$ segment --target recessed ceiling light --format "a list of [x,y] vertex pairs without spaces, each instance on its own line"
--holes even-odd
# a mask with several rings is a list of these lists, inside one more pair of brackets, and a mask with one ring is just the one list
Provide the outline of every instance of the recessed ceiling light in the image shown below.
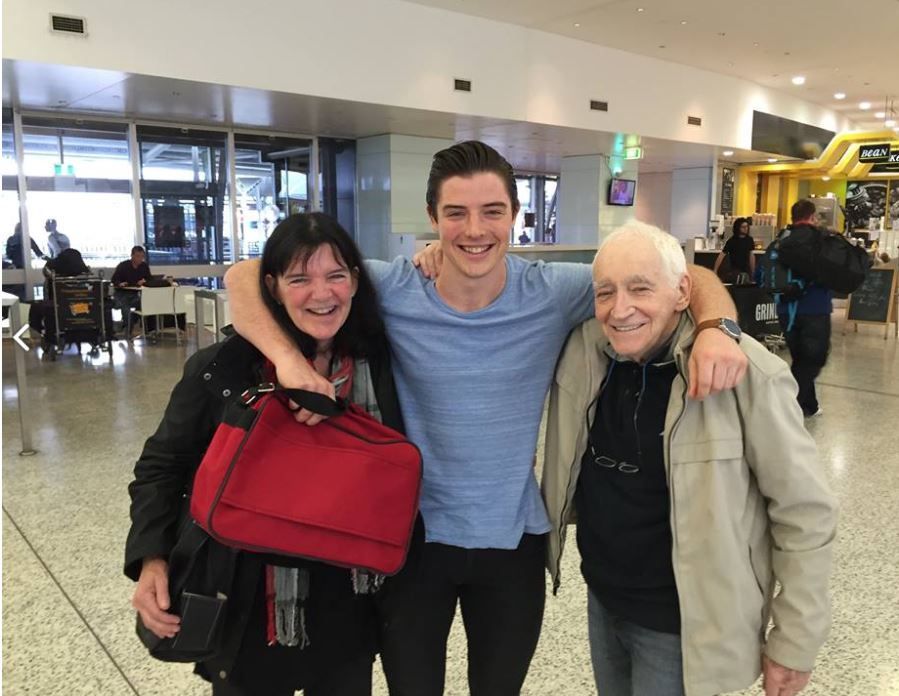
[[734,152],[735,151],[730,150],[726,150],[722,152],[722,154],[723,156],[728,157],[733,156]]
[[581,24],[576,22],[575,24],[574,22],[574,27],[576,27],[576,28],[581,26]]
[[687,20],[681,20],[680,24],[683,25],[687,25]]
[[881,111],[875,113],[875,118],[881,119],[885,117],[885,112]]
[[645,11],[644,8],[640,7],[635,10],[639,13],[643,13]]
[[799,86],[804,84],[806,80],[807,79],[803,76],[799,75],[798,76],[794,76],[791,81],[795,85]]
[[896,120],[892,119],[888,119],[890,120],[885,121],[884,125],[887,127],[895,127],[896,125]]
[[827,176],[822,176],[822,181],[830,181],[831,177]]
[[871,108],[871,106],[870,102],[864,101],[865,102],[860,102],[858,106],[860,110],[867,110]]
[[833,97],[837,100],[842,100],[846,98],[846,94],[842,92],[836,92],[838,93],[834,93]]
[[754,42],[753,45],[755,47],[759,47],[760,44],[758,42]]
[[768,163],[776,163],[778,160],[775,158],[770,158],[766,161],[768,161]]

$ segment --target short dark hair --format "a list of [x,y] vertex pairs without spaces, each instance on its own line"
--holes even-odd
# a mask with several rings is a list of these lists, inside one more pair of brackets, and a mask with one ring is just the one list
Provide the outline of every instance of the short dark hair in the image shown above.
[[816,207],[813,201],[806,199],[801,199],[791,206],[791,219],[794,223],[798,221],[807,219],[816,213]]
[[146,255],[146,251],[144,247],[139,245],[135,245],[137,246],[133,246],[130,253],[133,255],[136,251],[142,253]]
[[282,305],[278,303],[266,284],[266,276],[281,277],[298,261],[304,264],[324,244],[330,245],[336,259],[356,274],[357,288],[347,319],[334,338],[334,354],[365,358],[384,335],[384,328],[380,315],[375,288],[366,271],[360,251],[348,233],[332,218],[322,213],[293,214],[279,223],[265,244],[260,266],[260,288],[264,303],[279,325],[296,343],[307,358],[313,358],[316,350],[316,340],[297,328]]
[[426,202],[429,215],[436,220],[439,189],[445,180],[454,176],[467,177],[479,172],[494,173],[503,181],[510,199],[513,214],[517,214],[520,207],[513,168],[508,161],[493,148],[483,142],[471,140],[458,143],[435,154],[432,162],[427,185]]

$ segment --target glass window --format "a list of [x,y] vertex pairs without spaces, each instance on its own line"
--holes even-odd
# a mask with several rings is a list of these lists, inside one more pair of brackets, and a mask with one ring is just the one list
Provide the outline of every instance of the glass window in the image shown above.
[[[126,124],[35,117],[23,119],[23,164],[26,177],[28,215],[31,238],[51,257],[68,246],[78,249],[89,266],[110,266],[127,257],[134,240],[135,226]],[[32,258],[32,268],[42,267],[44,261]]]
[[137,131],[140,155],[140,191],[149,264],[160,265],[208,263],[221,263],[230,260],[230,241],[223,233],[225,220],[226,180],[225,154],[226,133],[183,128],[138,126]]
[[5,243],[8,236],[13,234],[16,226],[20,222],[18,191],[17,170],[13,132],[12,113],[4,108],[3,112],[2,135],[2,193],[0,193],[0,232]]
[[[310,210],[309,165],[312,148],[312,140],[259,135],[235,134],[235,169],[237,181],[238,259],[261,257],[264,245],[276,225],[289,214],[304,212]],[[230,224],[230,213],[227,217]]]
[[558,185],[557,177],[538,175],[516,176],[516,184],[520,205],[520,209],[514,225],[510,240],[512,244],[555,243],[556,196]]

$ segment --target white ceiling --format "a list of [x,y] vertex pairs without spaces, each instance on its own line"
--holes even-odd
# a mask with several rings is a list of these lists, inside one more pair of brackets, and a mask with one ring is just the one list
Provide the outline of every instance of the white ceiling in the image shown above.
[[[419,4],[524,26],[606,46],[739,77],[842,112],[863,129],[879,129],[884,123],[873,114],[884,110],[885,100],[892,98],[899,113],[899,80],[897,38],[899,34],[899,0],[595,0],[408,0]],[[790,80],[798,74],[807,77],[804,86],[794,86]],[[868,112],[857,108],[862,100],[872,103]],[[837,91],[848,95],[842,102],[832,98]]]
[[[388,133],[443,138],[452,140],[481,139],[505,153],[517,171],[559,173],[563,156],[613,152],[616,139],[627,135],[387,106],[252,89],[87,68],[8,60],[3,60],[3,104],[24,111],[46,111],[179,124],[246,128],[294,134],[357,138]],[[670,171],[675,168],[704,167],[721,158],[722,148],[643,137],[644,158],[638,163],[640,172]],[[760,162],[769,156],[761,152],[739,151],[725,159],[736,162]]]

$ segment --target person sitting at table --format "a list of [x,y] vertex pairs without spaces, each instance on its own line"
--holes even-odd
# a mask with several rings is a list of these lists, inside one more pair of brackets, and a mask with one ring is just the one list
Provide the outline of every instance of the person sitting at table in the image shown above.
[[144,248],[140,245],[132,247],[130,259],[118,264],[112,276],[111,281],[114,287],[114,305],[122,311],[122,325],[124,330],[125,338],[131,339],[132,311],[140,308],[140,293],[134,289],[144,286],[151,277],[150,269],[146,261],[146,253]]

